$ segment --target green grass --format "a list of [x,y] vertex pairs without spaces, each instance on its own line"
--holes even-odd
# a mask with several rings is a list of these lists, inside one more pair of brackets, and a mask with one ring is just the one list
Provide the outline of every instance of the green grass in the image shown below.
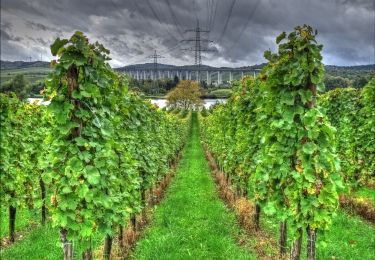
[[368,188],[364,187],[361,187],[360,189],[354,192],[354,195],[357,197],[362,197],[367,199],[373,203],[374,205],[375,203],[375,190],[373,189]]
[[[16,229],[23,237],[13,245],[4,249],[1,249],[0,255],[0,259],[18,259],[22,260],[33,259],[62,259],[62,250],[59,235],[59,230],[53,227],[48,217],[50,217],[47,213],[47,222],[45,226],[40,225],[41,217],[41,213],[40,209],[36,209],[30,210],[26,208],[21,208],[17,210],[16,223]],[[1,209],[0,230],[1,237],[8,236],[8,213],[7,209],[2,207]],[[82,244],[77,241],[73,242],[74,254],[78,260],[83,252]],[[96,248],[103,244],[103,237],[97,235],[93,238],[92,247]]]
[[326,241],[328,247],[324,248],[318,248],[318,259],[328,259],[334,256],[338,259],[374,259],[375,251],[375,227],[368,224],[359,217],[355,216],[350,216],[340,210],[334,219],[330,230],[329,230],[320,238]]
[[[348,259],[369,260],[374,259],[375,245],[375,227],[367,223],[357,216],[350,216],[343,211],[339,210],[333,220],[329,230],[328,230],[323,233],[318,233],[317,254],[317,259]],[[266,230],[274,234],[275,238],[278,238],[278,231],[279,225],[275,219],[266,216],[262,216],[262,227]],[[303,242],[302,259],[306,259],[306,233],[304,233]],[[326,245],[324,246],[319,242],[324,241]],[[289,248],[292,241],[288,241]]]
[[24,74],[25,78],[28,82],[33,83],[37,81],[44,80],[45,78],[51,70],[50,68],[40,67],[30,67],[30,68],[10,69],[1,69],[1,74],[0,72],[1,79],[1,83],[2,85],[13,78],[15,75],[20,74]]
[[193,117],[192,133],[186,147],[175,177],[167,193],[166,197],[155,211],[153,223],[145,232],[143,239],[138,242],[133,258],[138,259],[256,259],[251,254],[236,244],[236,238],[239,234],[240,230],[236,223],[234,214],[227,209],[216,193],[214,184],[210,176],[210,171],[201,146],[198,133],[198,125],[196,113]]
[[[53,227],[50,222],[44,226],[39,226],[29,234],[23,239],[12,246],[5,249],[0,252],[0,259],[15,259],[19,260],[38,259],[46,259],[51,260],[58,259],[62,259],[63,255],[59,236],[59,232],[57,228]],[[74,241],[73,244],[74,259],[80,259],[83,251],[82,245],[78,242]],[[99,247],[103,242],[103,238],[98,236],[93,239],[93,248]]]
[[209,94],[209,95],[213,95],[219,98],[225,98],[229,97],[232,93],[232,90],[230,89],[218,89],[211,91]]
[[[24,238],[13,245],[0,251],[0,259],[8,260],[15,259],[19,260],[38,259],[49,259],[47,260],[62,259],[63,257],[62,250],[59,236],[59,232],[57,228],[53,227],[50,222],[43,226],[38,226]],[[82,254],[83,250],[82,244],[74,240],[73,245],[74,259],[80,259]],[[104,239],[100,236],[95,236],[92,241],[92,245],[94,249],[102,245]]]
[[52,228],[49,223],[48,225],[38,227],[26,237],[22,240],[16,243],[12,246],[2,251],[0,255],[1,259],[51,259],[62,259],[62,250],[59,242],[58,229]]
[[[26,208],[21,208],[17,209],[16,217],[16,221],[15,228],[16,232],[21,230],[32,224],[37,224],[40,220],[41,216],[39,210],[30,210]],[[7,208],[3,207],[1,207],[0,212],[0,238],[2,238],[9,235],[9,212]]]

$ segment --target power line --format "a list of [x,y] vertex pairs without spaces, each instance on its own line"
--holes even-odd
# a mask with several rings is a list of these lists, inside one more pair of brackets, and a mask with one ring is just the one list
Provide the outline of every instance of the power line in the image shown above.
[[197,20],[198,20],[197,11],[196,4],[196,0],[193,0],[193,11],[195,15],[196,19]]
[[224,25],[223,30],[218,41],[221,42],[224,35],[227,29],[229,22],[229,21],[231,17],[234,6],[236,2],[236,0],[233,0],[231,3],[231,5],[229,9],[228,15]]
[[[141,9],[141,8],[138,3],[138,0],[132,0],[133,4],[137,10],[138,13],[141,14],[145,12]],[[150,19],[142,19],[145,20],[148,24],[151,29],[154,25],[148,20]],[[169,35],[171,35],[174,40],[179,41],[177,38],[172,35],[171,34],[168,29],[166,30]],[[162,25],[160,18],[157,15],[155,16],[154,11],[153,14],[155,17],[157,17],[159,23]],[[150,4],[151,8],[153,7]],[[156,31],[159,32],[159,31],[160,30]],[[148,0],[147,2],[149,3]]]
[[132,59],[129,63],[129,65],[133,64],[137,64],[137,63],[145,60],[145,58],[143,55],[142,58],[139,58],[141,56],[137,56],[132,58],[138,58],[140,59],[134,60],[136,59]]
[[209,11],[208,27],[211,31],[212,27],[212,26],[215,10],[217,7],[217,0],[215,3],[215,0],[207,0],[208,7]]
[[149,7],[155,18],[157,18],[158,22],[162,25],[162,24],[161,20],[157,14],[149,1],[150,0],[146,0],[146,2]]
[[192,38],[183,40],[182,42],[195,42],[194,47],[186,49],[182,49],[185,50],[190,51],[194,51],[195,55],[195,65],[198,66],[198,76],[197,80],[199,81],[200,73],[200,69],[202,62],[201,57],[201,53],[204,52],[211,52],[215,51],[208,48],[202,48],[202,42],[208,43],[213,41],[201,37],[201,33],[207,33],[211,32],[209,30],[200,28],[199,24],[199,20],[197,20],[197,23],[196,28],[187,30],[186,29],[185,33],[190,32],[194,32],[196,37]]
[[163,52],[161,54],[165,55],[166,54],[171,52],[179,47],[183,44],[184,40],[180,41],[179,43]]
[[214,11],[213,15],[212,22],[210,25],[210,30],[213,30],[214,28],[216,17],[218,6],[218,0],[216,0],[215,5]]
[[[153,68],[155,73],[157,72],[158,64],[158,59],[163,58],[165,57],[162,56],[157,54],[156,50],[154,50],[154,54],[146,57],[146,58],[153,59],[153,64],[154,64]],[[154,74],[154,78],[155,80],[155,75],[157,74]]]
[[201,43],[204,42],[213,42],[207,39],[201,38],[201,33],[208,33],[211,31],[200,28],[199,23],[199,19],[197,22],[196,28],[188,30],[185,31],[185,33],[189,32],[193,32],[195,33],[195,37],[193,38],[183,40],[182,42],[193,42],[195,43],[194,48],[185,49],[183,50],[187,50],[194,51],[195,55],[195,65],[201,66],[201,52],[208,52],[213,50],[206,49],[202,49]]
[[[131,64],[135,64],[139,62],[143,61],[148,58],[150,58],[150,56],[144,57],[146,56],[141,55],[137,55],[139,56],[133,57],[134,59],[133,59],[129,62],[127,63]],[[164,55],[170,53],[175,50],[183,44],[183,41],[181,41],[179,42],[175,45],[168,49],[160,53],[162,55]],[[134,60],[136,59],[134,58],[140,58],[136,60]]]
[[231,50],[237,45],[245,30],[252,19],[258,6],[260,2],[260,0],[256,0],[256,2],[252,10],[247,18],[247,20],[243,27],[242,28],[240,33],[238,37],[235,38],[236,40],[229,49],[230,50]]
[[209,28],[210,30],[212,20],[213,12],[213,1],[211,0],[207,0],[207,4],[208,16],[207,28]]
[[[137,0],[133,0],[133,6],[132,10],[129,9],[130,12],[134,12],[136,11],[141,14],[143,12],[138,4]],[[119,8],[118,6],[115,2],[114,0],[110,0],[110,1],[112,5],[120,16],[121,17],[124,15],[118,11],[122,8]],[[134,30],[138,30],[132,23],[128,22],[128,23],[132,28]],[[143,19],[146,20],[150,27],[152,27],[153,26],[148,19]],[[172,39],[173,38],[178,42],[180,41],[172,35]],[[167,31],[168,33],[170,32],[168,31]],[[160,20],[159,21],[160,23]]]
[[[172,27],[175,28],[177,33],[183,38],[183,35],[177,26],[172,16],[172,22],[169,24],[172,24]],[[164,9],[165,5],[165,2],[163,5],[162,3],[158,1],[153,1],[157,3],[158,8],[155,9],[158,9],[162,14]],[[171,19],[168,19],[166,18],[168,25],[170,20]],[[171,10],[168,11],[171,13]],[[172,32],[173,34],[173,30],[172,28]]]
[[[146,2],[151,11],[157,20],[158,20],[159,24],[163,26],[163,24],[161,20],[155,11],[151,4],[149,0],[146,0]],[[178,41],[176,37],[172,34],[170,32],[166,26],[166,30],[169,35],[177,41]]]
[[180,34],[181,38],[184,38],[182,31],[179,25],[178,20],[173,10],[169,0],[165,0],[165,2],[166,2],[170,13],[173,21],[175,25],[177,32]]
[[156,88],[156,93],[159,93],[159,88],[157,80],[158,79],[160,78],[157,76],[158,70],[158,59],[163,58],[165,58],[162,56],[157,54],[156,50],[155,50],[153,55],[148,56],[147,58],[149,58],[153,59],[153,74],[152,80],[153,78],[153,85],[155,90]]
[[209,28],[210,12],[210,0],[206,0],[206,11],[207,9],[206,18],[206,27]]

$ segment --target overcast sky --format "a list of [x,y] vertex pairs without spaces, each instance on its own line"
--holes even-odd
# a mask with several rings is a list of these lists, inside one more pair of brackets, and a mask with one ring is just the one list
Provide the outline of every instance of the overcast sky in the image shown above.
[[275,37],[283,31],[291,31],[296,25],[309,24],[318,30],[318,41],[324,45],[323,51],[324,63],[334,65],[355,65],[375,63],[375,0],[165,0],[1,0],[1,60],[38,60],[42,59],[46,61],[51,59],[49,45],[58,37],[68,37],[78,30],[84,32],[91,41],[100,41],[111,51],[111,65],[115,67],[137,63],[153,62],[146,58],[156,50],[165,57],[160,63],[180,65],[194,63],[194,52],[188,50],[194,46],[194,42],[182,41],[195,38],[195,33],[185,31],[196,27],[198,18],[202,30],[210,30],[210,33],[202,33],[200,38],[212,40],[209,45],[202,43],[202,48],[207,48],[216,52],[203,53],[202,63],[214,66],[230,66],[234,67],[264,63],[263,52],[268,49],[275,50]]

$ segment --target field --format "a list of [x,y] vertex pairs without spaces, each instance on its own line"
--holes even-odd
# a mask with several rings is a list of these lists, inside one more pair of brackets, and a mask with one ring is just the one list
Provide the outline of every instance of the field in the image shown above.
[[[257,76],[247,76],[233,83],[228,101],[208,109],[202,109],[198,82],[182,81],[171,91],[175,104],[167,109],[159,108],[128,88],[128,79],[106,64],[108,52],[102,45],[91,44],[83,33],[77,32],[69,39],[57,39],[51,46],[51,52],[58,57],[46,82],[44,94],[51,102],[48,106],[27,103],[11,94],[0,94],[1,115],[0,218],[1,259],[288,259],[375,259],[375,77],[362,88],[339,88],[324,92],[324,67],[322,63],[321,46],[315,42],[316,33],[308,26],[304,25],[288,35],[284,32],[277,37],[278,52],[265,51],[264,55],[268,62]],[[24,69],[31,78],[44,77],[49,69],[39,72],[37,67]],[[5,74],[10,76],[19,71],[11,69]],[[216,94],[229,94],[229,91],[217,90]]]
[[43,67],[29,67],[31,68],[26,68],[6,69],[1,69],[1,79],[2,85],[13,78],[15,75],[19,74],[23,74],[28,82],[32,84],[38,81],[43,81],[51,70],[51,69]]

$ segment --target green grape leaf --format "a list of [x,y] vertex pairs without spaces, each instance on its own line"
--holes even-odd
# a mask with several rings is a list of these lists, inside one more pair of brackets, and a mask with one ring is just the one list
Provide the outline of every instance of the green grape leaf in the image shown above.
[[50,46],[52,55],[55,56],[56,56],[60,48],[67,44],[69,41],[67,39],[63,39],[57,38],[54,43]]

